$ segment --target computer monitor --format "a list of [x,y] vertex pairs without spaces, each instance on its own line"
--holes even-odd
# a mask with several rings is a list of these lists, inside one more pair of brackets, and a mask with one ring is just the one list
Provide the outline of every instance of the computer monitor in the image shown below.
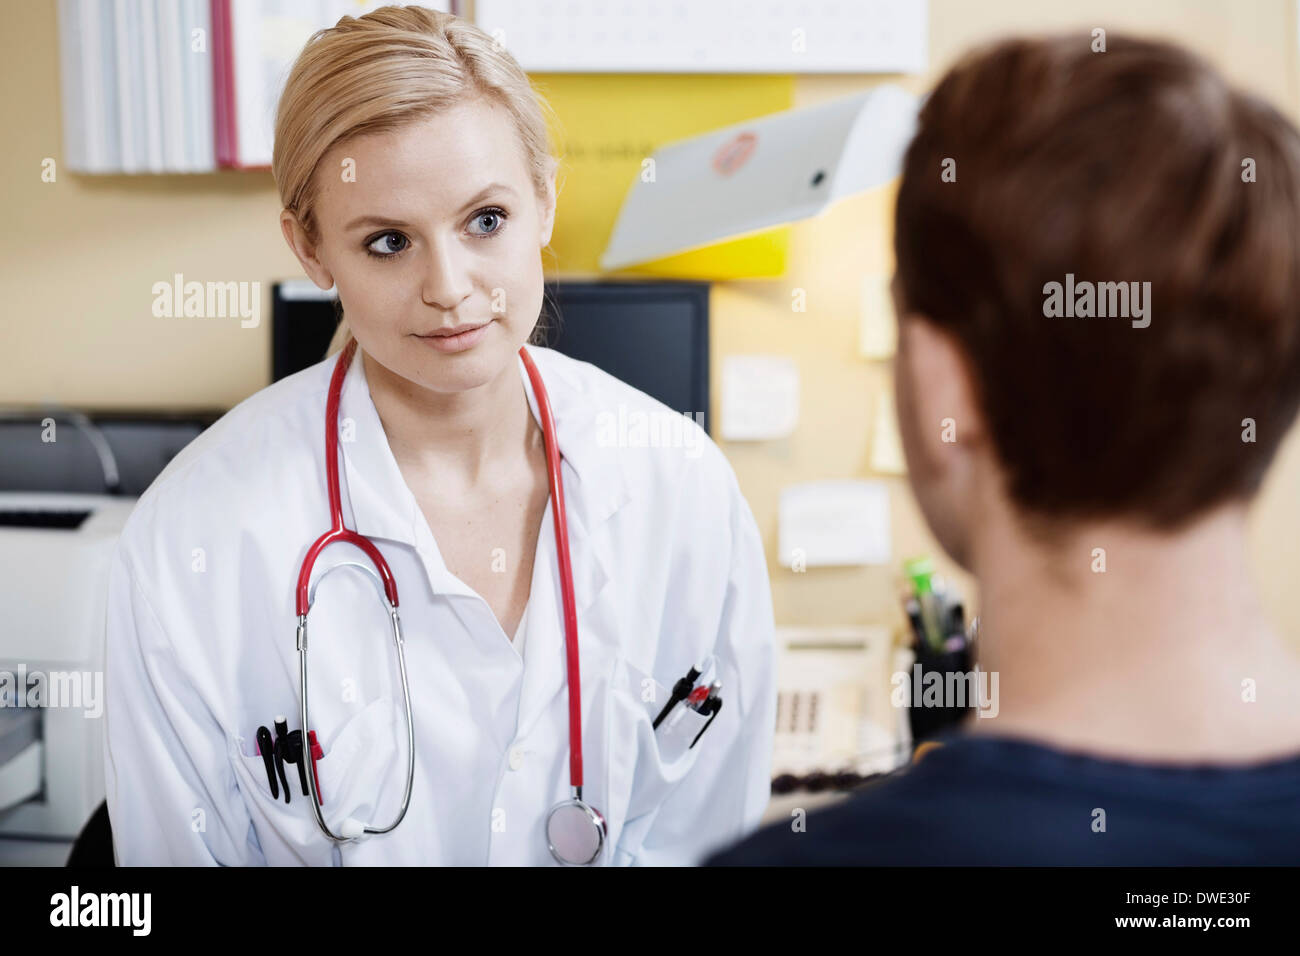
[[[709,284],[693,282],[590,282],[562,281],[546,285],[542,314],[547,346],[592,364],[661,401],[671,409],[694,416],[709,432]],[[273,376],[276,380],[321,361],[338,321],[337,299],[303,279],[277,283],[273,291]]]

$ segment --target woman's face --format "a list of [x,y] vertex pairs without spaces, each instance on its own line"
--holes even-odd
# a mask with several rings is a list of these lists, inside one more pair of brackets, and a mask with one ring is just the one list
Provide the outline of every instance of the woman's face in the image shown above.
[[[539,199],[523,159],[523,149],[508,113],[484,99],[474,99],[393,132],[368,134],[334,146],[318,166],[317,247],[290,240],[309,275],[323,289],[335,284],[354,338],[372,358],[397,376],[439,393],[455,393],[483,385],[502,373],[534,328],[542,303],[543,279],[540,249],[550,242],[554,209],[553,180],[545,199]],[[448,337],[450,329],[469,332]]]

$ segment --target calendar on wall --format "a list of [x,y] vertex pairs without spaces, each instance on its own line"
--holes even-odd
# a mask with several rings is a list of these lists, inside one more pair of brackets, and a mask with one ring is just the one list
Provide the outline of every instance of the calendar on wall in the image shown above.
[[751,73],[919,73],[927,68],[928,4],[921,0],[620,0],[476,0],[475,19],[480,28],[497,37],[528,72]]

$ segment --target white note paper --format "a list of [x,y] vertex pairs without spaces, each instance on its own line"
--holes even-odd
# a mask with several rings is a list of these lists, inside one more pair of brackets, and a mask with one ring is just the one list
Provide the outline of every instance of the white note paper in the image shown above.
[[777,439],[789,436],[797,426],[799,411],[799,371],[793,359],[779,356],[757,355],[738,355],[724,357],[723,365],[721,438],[731,441],[751,441]]
[[878,481],[819,481],[793,485],[781,490],[779,509],[779,552],[781,565],[797,570],[802,567],[888,564],[891,559],[889,500],[887,485]]

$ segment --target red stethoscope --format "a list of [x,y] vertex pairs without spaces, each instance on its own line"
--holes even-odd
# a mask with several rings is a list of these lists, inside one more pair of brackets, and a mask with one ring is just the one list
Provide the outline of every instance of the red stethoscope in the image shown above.
[[[338,460],[338,414],[343,382],[356,350],[356,339],[351,339],[336,361],[330,384],[326,410],[326,466],[331,528],[310,546],[299,572],[296,601],[300,680],[301,726],[308,729],[307,666],[307,617],[320,581],[338,567],[358,567],[372,578],[389,617],[399,662],[406,713],[408,756],[406,786],[400,812],[390,826],[376,827],[350,817],[342,823],[342,834],[335,834],[324,819],[314,771],[307,775],[317,824],[329,839],[341,843],[394,830],[406,814],[412,790],[414,770],[414,733],[395,579],[381,552],[367,537],[345,527],[341,507]],[[544,437],[563,601],[568,685],[571,797],[553,806],[545,822],[548,847],[554,859],[566,865],[594,864],[603,849],[607,831],[603,815],[582,800],[583,779],[579,658],[576,609],[559,454],[552,411],[541,375],[524,347],[519,350],[537,400]],[[353,561],[331,567],[312,584],[311,573],[319,553],[333,543],[351,544],[364,552],[379,573]]]

